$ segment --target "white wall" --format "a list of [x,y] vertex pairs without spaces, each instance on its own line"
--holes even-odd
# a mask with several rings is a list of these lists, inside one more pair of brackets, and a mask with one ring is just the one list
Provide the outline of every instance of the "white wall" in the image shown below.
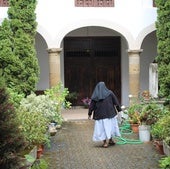
[[40,68],[40,72],[39,81],[37,85],[37,89],[40,90],[44,90],[48,88],[49,88],[49,62],[47,50],[47,45],[45,41],[40,34],[37,33],[36,35],[35,42],[35,47],[37,52],[37,56]]
[[[98,7],[74,7],[74,0],[67,0],[67,3],[63,1],[50,0],[50,3],[48,0],[38,1],[36,13],[37,11],[37,20],[39,24],[42,28],[48,32],[48,36],[52,38],[47,40],[47,43],[49,48],[55,47],[59,45],[64,36],[69,32],[73,30],[82,26],[105,26],[97,23],[106,23],[108,28],[109,27],[120,32],[122,28],[126,30],[127,34],[123,34],[126,38],[131,48],[133,48],[133,42],[130,43],[131,39],[125,36],[131,35],[135,42],[136,38],[142,30],[155,22],[157,16],[156,12],[156,8],[152,8],[152,0],[147,0],[149,1],[143,0],[115,0],[115,7],[108,7],[104,8]],[[89,25],[85,25],[86,22]]]
[[150,63],[152,63],[157,55],[157,44],[156,35],[156,31],[155,31],[151,33],[144,39],[141,49],[142,47],[143,51],[140,56],[140,87],[141,91],[145,90],[149,90],[149,69]]
[[[38,0],[36,11],[37,15],[38,28],[37,28],[39,32],[46,40],[48,48],[60,47],[59,45],[66,34],[71,31],[82,26],[104,26],[102,23],[106,24],[106,27],[113,29],[121,33],[125,37],[128,42],[130,49],[134,49],[133,45],[139,49],[139,46],[135,46],[135,40],[139,35],[141,31],[147,27],[155,22],[157,17],[156,8],[152,8],[152,0],[115,0],[115,7],[104,7],[106,8],[98,7],[75,7],[74,0],[67,0],[67,2],[63,0],[58,1],[54,0]],[[7,17],[7,7],[0,7],[0,22],[5,17]]]

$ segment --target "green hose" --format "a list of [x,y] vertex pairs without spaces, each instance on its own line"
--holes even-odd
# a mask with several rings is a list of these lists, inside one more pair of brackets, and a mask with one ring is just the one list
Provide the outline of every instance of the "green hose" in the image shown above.
[[[116,137],[117,140],[120,140],[115,143],[121,145],[128,144],[139,144],[144,143],[142,141],[133,139],[129,139],[121,137]],[[119,128],[120,128],[120,131],[122,135],[130,134],[134,133],[133,132],[130,127],[130,124],[126,121],[124,121]]]

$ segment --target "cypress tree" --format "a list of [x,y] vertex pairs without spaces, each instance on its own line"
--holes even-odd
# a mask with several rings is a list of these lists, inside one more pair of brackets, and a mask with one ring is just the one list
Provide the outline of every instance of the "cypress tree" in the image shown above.
[[0,66],[3,71],[2,72],[2,76],[4,76],[8,85],[9,86],[13,84],[14,86],[14,83],[17,87],[18,81],[18,76],[20,75],[20,71],[19,70],[22,66],[22,64],[19,59],[14,54],[12,50],[13,48],[13,33],[10,28],[10,24],[9,20],[5,19],[3,22],[1,27],[0,28],[0,62]]
[[[10,88],[15,88],[18,93],[24,93],[27,95],[34,91],[37,83],[38,82],[39,70],[38,60],[36,56],[35,43],[36,26],[37,26],[35,10],[36,6],[36,0],[9,0],[8,19],[9,20],[5,19],[0,29],[0,46],[1,50],[0,55],[0,64],[3,69],[3,76],[5,77],[6,83]],[[4,44],[8,44],[7,46]]]
[[7,92],[6,93],[6,88],[4,84],[4,80],[0,77],[0,168],[3,169],[19,169],[20,163],[20,161],[18,157],[18,153],[25,148],[25,142],[24,138],[21,133],[19,128],[19,124],[16,119],[16,116],[15,111],[13,106],[9,101],[9,96]]
[[168,0],[156,0],[157,11],[158,15],[156,25],[157,30],[156,31],[158,43],[157,49],[158,53],[158,55],[156,58],[156,60],[158,64],[158,68],[159,84],[160,87],[159,94],[162,97],[170,97],[170,1]]

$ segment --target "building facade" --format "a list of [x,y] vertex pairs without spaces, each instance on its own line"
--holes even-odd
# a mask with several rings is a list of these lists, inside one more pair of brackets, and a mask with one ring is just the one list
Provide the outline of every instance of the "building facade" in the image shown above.
[[[145,90],[149,90],[149,66],[154,60],[157,54],[157,46],[155,22],[157,18],[157,9],[154,4],[153,0],[69,0],[65,1],[59,0],[38,0],[36,11],[38,24],[36,38],[36,45],[35,45],[40,68],[40,79],[37,85],[37,90],[42,91],[55,85],[60,81],[68,88],[70,92],[78,92],[78,100],[77,104],[81,104],[81,98],[90,97],[94,87],[98,81],[105,81],[106,85],[115,92],[122,104],[128,106],[129,104],[129,94],[136,98],[139,93]],[[8,7],[5,0],[0,0],[0,23],[7,15]]]

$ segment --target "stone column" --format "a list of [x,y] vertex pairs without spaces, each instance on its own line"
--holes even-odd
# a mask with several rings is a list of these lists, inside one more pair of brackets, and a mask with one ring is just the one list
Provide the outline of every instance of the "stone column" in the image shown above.
[[51,48],[47,50],[49,55],[49,67],[50,71],[49,69],[50,83],[50,87],[52,87],[58,84],[61,80],[61,76],[60,63],[61,65],[60,60],[60,52],[63,50],[60,48]]
[[140,90],[140,52],[141,54],[142,50],[128,50],[129,60],[129,95],[133,96],[131,98],[131,99],[133,98],[137,98]]
[[158,67],[157,63],[151,63],[149,69],[149,91],[151,95],[151,97],[156,98],[158,97]]

